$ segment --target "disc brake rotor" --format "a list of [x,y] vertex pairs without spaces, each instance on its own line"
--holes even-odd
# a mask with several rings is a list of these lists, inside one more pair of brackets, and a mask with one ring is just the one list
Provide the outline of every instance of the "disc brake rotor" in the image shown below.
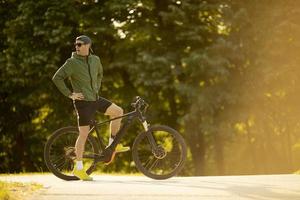
[[162,159],[166,157],[167,153],[163,147],[162,146],[158,146],[157,148],[152,151],[152,152],[157,159]]

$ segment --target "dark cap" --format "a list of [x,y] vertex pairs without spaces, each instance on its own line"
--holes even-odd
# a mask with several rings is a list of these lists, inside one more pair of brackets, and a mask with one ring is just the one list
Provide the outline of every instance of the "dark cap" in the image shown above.
[[91,44],[92,43],[91,39],[87,36],[85,35],[81,35],[82,36],[78,36],[76,39],[76,40],[80,40],[81,41],[85,43],[83,44]]

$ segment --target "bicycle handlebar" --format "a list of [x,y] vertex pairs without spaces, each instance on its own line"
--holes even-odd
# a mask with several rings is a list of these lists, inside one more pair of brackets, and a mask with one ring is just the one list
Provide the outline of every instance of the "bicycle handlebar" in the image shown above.
[[[135,102],[130,104],[132,105],[131,106],[135,108],[135,110],[139,112],[140,113],[145,113],[149,105],[149,104],[146,103],[145,100],[144,101],[141,97],[137,96],[135,98]],[[144,107],[142,111],[141,108],[143,107]]]

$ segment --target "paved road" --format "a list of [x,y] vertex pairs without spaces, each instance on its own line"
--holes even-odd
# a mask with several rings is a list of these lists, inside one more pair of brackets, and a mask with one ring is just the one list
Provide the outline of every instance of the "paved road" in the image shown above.
[[240,200],[251,200],[255,199],[264,200],[300,200],[300,175],[274,175],[252,176],[221,176],[199,177],[177,177],[162,181],[153,180],[143,176],[117,176],[99,175],[93,176],[95,180],[93,182],[73,181],[64,181],[59,179],[52,175],[41,175],[11,176],[0,176],[0,180],[26,182],[34,182],[43,184],[44,188],[35,194],[31,199],[34,200],[122,200],[169,200],[177,199],[190,200],[224,200]]

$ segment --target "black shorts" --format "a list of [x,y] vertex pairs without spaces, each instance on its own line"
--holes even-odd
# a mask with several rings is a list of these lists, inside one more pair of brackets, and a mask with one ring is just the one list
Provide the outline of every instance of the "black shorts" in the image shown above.
[[105,113],[108,107],[110,107],[111,104],[112,106],[112,102],[104,98],[100,97],[99,98],[99,99],[95,101],[85,101],[77,100],[73,101],[74,107],[77,115],[78,125],[80,126],[84,126],[91,125],[92,120],[94,120],[94,116],[97,110],[98,111],[102,113]]

